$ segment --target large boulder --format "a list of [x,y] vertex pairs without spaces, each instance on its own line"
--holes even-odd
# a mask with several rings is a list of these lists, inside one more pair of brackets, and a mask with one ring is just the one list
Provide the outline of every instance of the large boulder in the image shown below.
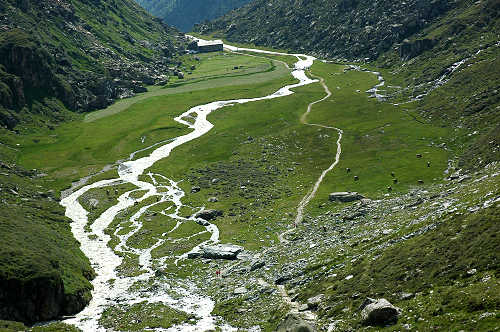
[[209,245],[200,246],[199,250],[188,253],[188,258],[198,258],[198,257],[210,259],[223,259],[232,260],[236,259],[238,255],[244,248],[240,246],[229,244],[217,244],[219,245],[207,246]]
[[329,195],[329,200],[331,201],[350,202],[360,200],[364,198],[365,197],[361,195],[356,192],[334,192]]
[[363,324],[368,325],[376,325],[381,326],[397,322],[398,316],[400,312],[400,309],[394,306],[388,301],[383,298],[378,300],[369,299],[365,301],[366,305],[362,310],[361,315]]
[[278,327],[276,332],[314,332],[315,330],[311,325],[306,322],[301,318],[298,315],[290,313]]
[[316,310],[323,301],[324,300],[324,296],[323,294],[319,294],[319,295],[312,297],[307,300],[307,308],[311,310]]
[[219,210],[215,210],[209,209],[208,210],[204,210],[197,213],[196,212],[195,218],[202,219],[206,221],[214,220],[215,219],[219,216],[223,216],[223,212]]

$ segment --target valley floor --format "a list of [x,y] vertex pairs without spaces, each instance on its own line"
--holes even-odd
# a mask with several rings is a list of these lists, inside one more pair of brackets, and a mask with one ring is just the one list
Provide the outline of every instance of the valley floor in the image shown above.
[[[500,316],[499,251],[500,164],[496,161],[476,172],[460,170],[447,144],[453,133],[451,129],[420,120],[415,109],[372,98],[368,91],[381,82],[375,74],[345,65],[315,61],[305,77],[299,72],[292,78],[284,63],[296,62],[295,56],[248,52],[244,54],[226,53],[202,56],[190,79],[121,102],[53,131],[50,135],[40,132],[16,142],[17,137],[7,136],[6,144],[19,144],[19,164],[45,172],[41,184],[59,191],[68,187],[70,182],[92,173],[97,174],[62,200],[75,235],[96,271],[92,304],[74,318],[64,321],[88,331],[104,330],[127,331],[199,331],[204,330],[285,331],[289,324],[304,325],[319,331],[387,330],[497,330]],[[385,298],[400,309],[399,319],[391,325],[371,327],[362,323],[360,307],[366,298]],[[234,244],[244,248],[237,260],[187,259],[188,253],[200,251],[200,244]],[[359,192],[364,198],[346,204],[329,200],[330,192]],[[38,331],[74,329],[60,323],[32,329]],[[291,95],[280,87],[296,84]],[[210,211],[206,221],[196,213]],[[20,327],[5,322],[6,331]],[[231,100],[221,104],[215,100]]]

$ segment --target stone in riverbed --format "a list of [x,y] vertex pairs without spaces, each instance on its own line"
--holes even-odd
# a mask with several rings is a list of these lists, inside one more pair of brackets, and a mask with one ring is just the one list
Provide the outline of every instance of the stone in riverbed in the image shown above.
[[194,252],[188,253],[188,258],[198,258],[198,257],[210,259],[225,259],[232,260],[236,259],[238,255],[244,248],[240,246],[229,244],[217,244],[219,245],[207,246],[200,246],[199,250]]
[[329,195],[329,200],[331,201],[350,202],[363,199],[365,197],[355,192],[334,192]]

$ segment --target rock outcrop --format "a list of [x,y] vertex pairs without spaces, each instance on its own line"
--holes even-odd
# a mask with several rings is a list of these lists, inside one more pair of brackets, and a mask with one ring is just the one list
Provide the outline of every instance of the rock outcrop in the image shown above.
[[229,244],[217,244],[219,245],[207,246],[200,246],[199,250],[188,254],[188,258],[196,258],[219,259],[233,260],[237,258],[238,254],[243,251],[244,248],[240,246]]
[[334,192],[329,195],[329,200],[332,201],[337,201],[345,203],[346,202],[351,202],[363,199],[365,197],[355,192]]
[[400,47],[400,55],[401,59],[405,61],[417,56],[426,51],[432,48],[437,42],[431,39],[425,38],[423,39],[418,39],[411,42],[407,40],[403,41],[402,45]]
[[64,288],[62,280],[57,274],[37,277],[39,278],[23,280],[16,279],[0,280],[0,318],[5,319],[25,322],[29,323],[49,320],[64,314]]
[[373,299],[369,299],[363,303],[367,305],[362,309],[361,315],[363,324],[368,325],[385,325],[393,323],[397,321],[400,309],[392,305],[390,302],[383,298],[375,300]]
[[277,331],[278,332],[314,332],[315,330],[311,325],[306,322],[301,318],[298,315],[290,313],[286,317],[282,323],[278,326]]

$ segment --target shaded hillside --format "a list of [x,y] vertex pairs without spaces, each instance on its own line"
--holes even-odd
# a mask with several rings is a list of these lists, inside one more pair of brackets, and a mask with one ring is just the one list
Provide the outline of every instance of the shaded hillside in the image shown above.
[[79,244],[72,236],[68,219],[64,217],[64,212],[57,202],[56,193],[41,186],[40,173],[34,170],[28,171],[18,167],[14,164],[1,161],[0,168],[0,319],[27,322],[45,321],[64,315],[71,315],[83,309],[90,299],[92,286],[89,281],[95,276],[88,260],[79,249]]
[[250,2],[250,0],[213,0],[209,1],[203,0],[135,0],[155,16],[162,18],[166,22],[178,28],[183,31],[191,31],[194,25],[199,23],[219,17],[236,8],[239,8]]
[[392,1],[328,0],[281,0],[273,1],[257,0],[242,8],[212,22],[198,26],[197,29],[202,32],[222,31],[228,40],[310,52],[314,52],[322,57],[369,58],[373,59],[380,53],[389,49],[393,43],[398,42],[420,30],[453,6],[451,1],[443,0],[412,0],[404,2]]
[[1,0],[0,5],[0,108],[0,125],[13,129],[20,120],[30,119],[32,113],[56,121],[66,118],[62,109],[74,111],[88,111],[106,107],[116,99],[130,96],[135,93],[145,91],[143,84],[154,84],[156,80],[163,78],[165,70],[183,48],[184,42],[178,32],[150,16],[134,2],[130,0],[59,1],[55,0],[33,1]]

